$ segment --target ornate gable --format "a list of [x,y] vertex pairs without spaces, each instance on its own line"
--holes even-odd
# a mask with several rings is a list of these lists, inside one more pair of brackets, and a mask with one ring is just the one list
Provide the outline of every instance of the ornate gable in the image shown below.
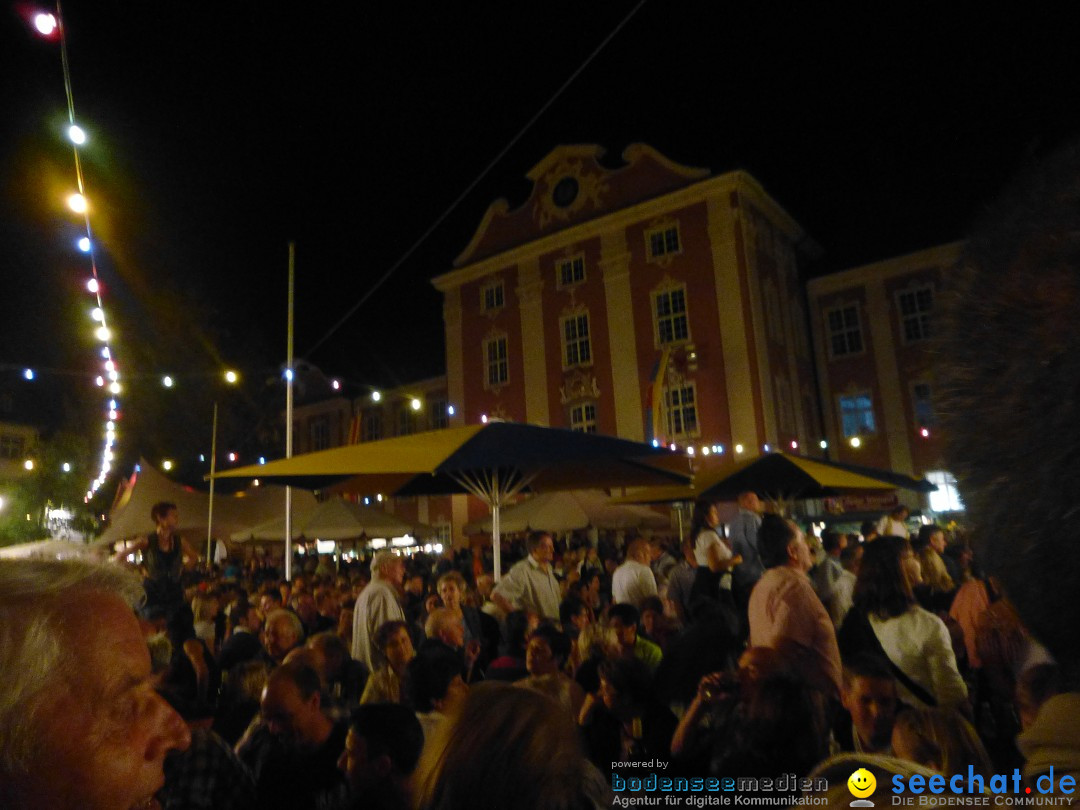
[[489,208],[472,240],[455,262],[455,267],[460,267],[579,223],[587,221],[691,184],[709,176],[709,170],[690,168],[674,163],[646,144],[632,144],[623,151],[622,158],[626,165],[616,169],[608,169],[599,163],[604,151],[599,145],[569,145],[557,147],[526,175],[533,184],[532,193],[523,205],[511,211],[505,198],[495,201]]

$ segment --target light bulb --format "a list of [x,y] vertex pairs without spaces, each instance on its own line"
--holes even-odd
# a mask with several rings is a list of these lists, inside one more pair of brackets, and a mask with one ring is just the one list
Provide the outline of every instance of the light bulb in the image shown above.
[[37,31],[44,36],[52,36],[56,31],[58,26],[57,19],[52,13],[39,13],[34,18],[33,23]]

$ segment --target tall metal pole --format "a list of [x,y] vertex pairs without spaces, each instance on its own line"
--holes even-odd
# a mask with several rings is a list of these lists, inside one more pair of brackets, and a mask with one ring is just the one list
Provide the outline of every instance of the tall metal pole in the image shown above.
[[494,580],[498,582],[501,578],[501,522],[500,518],[501,504],[498,469],[494,473],[492,491],[492,527],[493,561]]
[[[288,293],[287,350],[286,429],[286,458],[291,458],[293,451],[293,382],[294,302],[295,243],[290,242],[288,246]],[[292,487],[286,485],[285,501],[285,579],[292,582]]]
[[207,542],[207,568],[213,563],[212,547],[213,525],[213,515],[215,480],[214,476],[216,471],[216,446],[218,415],[218,404],[215,400],[213,411],[212,444],[210,458],[210,479],[209,496]]

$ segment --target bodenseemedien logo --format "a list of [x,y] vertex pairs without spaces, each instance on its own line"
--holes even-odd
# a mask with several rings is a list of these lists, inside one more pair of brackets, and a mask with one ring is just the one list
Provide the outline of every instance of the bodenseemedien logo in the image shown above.
[[860,768],[852,773],[848,780],[848,789],[855,798],[848,806],[855,807],[875,807],[874,803],[867,798],[875,792],[877,785],[875,775],[865,768]]

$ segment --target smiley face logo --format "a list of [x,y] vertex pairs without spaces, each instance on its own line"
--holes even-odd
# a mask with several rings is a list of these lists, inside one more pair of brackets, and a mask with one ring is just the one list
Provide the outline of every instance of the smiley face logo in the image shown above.
[[870,771],[864,768],[860,768],[851,774],[848,781],[848,788],[852,795],[861,799],[865,798],[873,794],[876,788],[876,778]]

